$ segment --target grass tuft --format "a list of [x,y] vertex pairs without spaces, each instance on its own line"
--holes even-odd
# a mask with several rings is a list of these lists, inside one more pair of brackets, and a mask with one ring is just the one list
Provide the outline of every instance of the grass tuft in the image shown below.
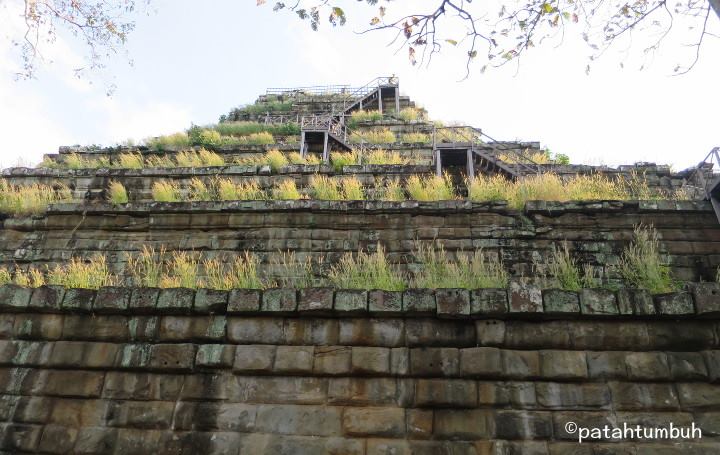
[[151,189],[153,200],[159,202],[179,202],[181,199],[180,190],[177,183],[170,181],[159,181],[154,183]]
[[265,161],[270,167],[273,172],[278,172],[282,167],[286,166],[290,163],[287,158],[283,153],[276,149],[274,149],[267,152],[264,157]]
[[294,200],[301,199],[301,195],[297,188],[295,181],[291,179],[287,179],[280,182],[274,187],[272,193],[273,199],[278,200]]
[[406,122],[418,120],[422,118],[421,111],[412,107],[408,107],[401,110],[397,115],[399,119]]
[[108,188],[108,198],[111,203],[116,204],[123,204],[128,203],[129,199],[126,189],[120,182],[115,181],[111,181]]
[[420,143],[427,144],[431,142],[431,135],[424,133],[413,132],[415,133],[406,133],[401,136],[401,143],[407,143],[411,144]]
[[404,190],[398,178],[386,180],[384,184],[376,183],[375,188],[376,188],[374,196],[375,200],[396,201],[402,201],[406,199]]
[[454,190],[450,176],[446,174],[441,177],[435,175],[423,177],[415,175],[408,177],[406,184],[406,189],[411,200],[424,201],[435,201],[455,199]]
[[217,259],[211,259],[203,261],[203,265],[207,278],[205,286],[211,289],[219,289],[223,290],[238,289],[261,289],[265,287],[264,283],[259,277],[257,269],[259,261],[255,255],[245,251],[243,255],[235,257],[233,261],[229,266],[221,262]]
[[119,164],[119,167],[125,169],[142,169],[144,166],[144,161],[143,156],[139,153],[121,153],[118,160]]
[[634,228],[632,243],[625,248],[622,254],[618,268],[621,275],[632,286],[645,289],[654,294],[672,292],[678,288],[671,276],[670,268],[660,255],[658,233],[653,227],[640,224]]
[[404,276],[388,261],[383,247],[379,244],[377,251],[373,253],[368,253],[360,251],[355,255],[348,253],[342,256],[338,263],[332,267],[329,273],[329,279],[334,286],[341,289],[379,289],[391,291],[403,291],[406,286]]
[[322,200],[340,200],[344,198],[341,190],[337,181],[324,175],[313,175],[310,180],[310,185],[311,193],[315,199]]
[[351,132],[350,142],[357,143],[383,144],[393,143],[397,140],[393,132],[388,129],[383,129],[379,130],[357,131]]
[[359,155],[354,151],[350,152],[336,152],[330,154],[330,159],[333,167],[335,171],[339,173],[343,171],[343,167],[347,165],[354,165],[360,163],[359,159]]
[[68,264],[56,266],[48,271],[47,283],[53,285],[59,285],[71,288],[98,289],[103,286],[114,286],[118,284],[118,278],[109,272],[105,256],[99,255],[92,258],[87,261],[83,261],[77,258],[72,258]]
[[218,199],[222,201],[239,200],[263,200],[267,198],[256,180],[243,181],[236,183],[228,178],[223,179],[218,179],[217,184]]
[[45,211],[48,205],[53,203],[70,201],[72,194],[68,187],[60,184],[57,189],[51,186],[42,184],[24,185],[11,185],[4,179],[0,179],[0,212],[15,215],[24,215],[39,214]]
[[413,253],[420,265],[420,271],[414,276],[411,286],[421,288],[461,288],[468,289],[491,288],[505,288],[508,283],[508,275],[499,256],[484,256],[482,249],[474,251],[472,255],[462,252],[456,253],[457,261],[452,261],[441,245],[437,248],[430,244],[419,243]]

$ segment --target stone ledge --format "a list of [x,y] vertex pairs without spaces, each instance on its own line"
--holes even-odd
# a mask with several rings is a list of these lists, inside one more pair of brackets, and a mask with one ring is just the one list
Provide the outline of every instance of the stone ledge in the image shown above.
[[720,283],[689,284],[690,292],[679,292],[652,296],[641,290],[625,289],[615,292],[604,289],[584,289],[580,292],[549,289],[513,282],[509,290],[501,289],[408,289],[403,292],[351,290],[324,288],[274,288],[263,290],[238,289],[230,291],[180,288],[159,289],[123,287],[105,287],[98,291],[47,286],[31,289],[12,284],[0,286],[0,313],[177,314],[203,314],[264,316],[310,316],[319,314],[342,317],[369,315],[375,317],[435,317],[439,319],[626,319],[688,318],[720,319]]
[[[309,199],[305,200],[273,200],[217,202],[213,201],[191,202],[137,202],[119,205],[101,202],[95,202],[90,204],[76,203],[61,203],[49,205],[46,214],[62,214],[143,213],[164,213],[245,212],[249,211],[272,212],[297,211],[359,213],[375,212],[380,213],[498,213],[519,212],[507,207],[507,202],[474,202],[467,200],[452,200],[427,202],[411,201],[333,201]],[[571,202],[528,201],[523,212],[527,214],[558,215],[565,213],[612,213],[627,211],[635,213],[652,211],[657,212],[704,212],[713,213],[709,201],[589,201]]]

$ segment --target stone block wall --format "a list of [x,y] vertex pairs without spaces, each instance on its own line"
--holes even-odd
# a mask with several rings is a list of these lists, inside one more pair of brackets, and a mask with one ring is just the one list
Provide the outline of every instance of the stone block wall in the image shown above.
[[536,273],[532,263],[546,261],[555,246],[566,240],[577,262],[601,266],[610,278],[618,278],[612,266],[632,239],[633,228],[640,223],[654,226],[659,235],[662,253],[668,258],[675,278],[684,281],[714,281],[720,261],[720,227],[709,202],[671,201],[593,201],[565,203],[532,202],[522,211],[508,209],[504,203],[473,203],[464,201],[421,202],[333,201],[300,200],[296,201],[243,201],[220,203],[136,203],[119,206],[107,204],[60,204],[53,206],[42,216],[0,219],[0,264],[20,267],[51,265],[67,262],[72,256],[88,258],[99,253],[105,255],[112,272],[121,273],[125,270],[126,254],[137,254],[146,245],[173,251],[196,251],[206,257],[227,260],[246,250],[258,255],[263,270],[268,270],[271,257],[281,251],[295,251],[300,261],[310,257],[329,267],[344,254],[384,247],[390,260],[404,267],[415,262],[412,254],[417,241],[442,243],[449,253],[479,249],[502,256],[506,268],[515,277],[531,277]]
[[[691,292],[651,297],[632,291],[616,294],[590,289],[578,294],[513,285],[509,290],[410,290],[403,292],[330,290],[325,288],[217,291],[180,289],[102,288],[98,291],[44,287],[33,290],[12,286],[0,286],[0,450],[4,453],[101,454],[494,454],[716,454],[720,449],[720,290],[716,284],[695,285]],[[592,439],[578,444],[577,435],[567,433],[569,421],[583,427],[668,426],[700,428],[703,436],[677,441]]]

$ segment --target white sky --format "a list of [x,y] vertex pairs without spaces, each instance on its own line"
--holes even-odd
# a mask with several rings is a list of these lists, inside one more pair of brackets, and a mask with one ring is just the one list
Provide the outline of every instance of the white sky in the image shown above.
[[[699,63],[691,73],[680,77],[670,76],[675,63],[688,61],[688,48],[662,47],[650,69],[638,72],[636,60],[625,59],[625,69],[620,68],[621,55],[612,52],[594,64],[590,75],[584,74],[588,48],[568,36],[562,46],[540,46],[524,57],[518,70],[513,66],[481,74],[477,70],[464,82],[464,61],[460,50],[448,49],[427,68],[410,66],[404,50],[396,54],[394,47],[387,47],[391,34],[356,35],[370,10],[358,17],[355,8],[349,10],[350,24],[334,29],[325,23],[317,33],[290,15],[273,13],[270,7],[255,7],[255,1],[217,0],[209,8],[191,0],[153,0],[156,12],[140,17],[128,44],[132,67],[121,57],[109,67],[117,88],[113,97],[107,97],[102,79],[91,83],[73,78],[70,69],[78,64],[83,49],[61,39],[44,53],[46,60],[34,81],[15,81],[11,73],[19,62],[8,38],[18,38],[19,22],[9,9],[16,0],[0,2],[0,165],[7,166],[40,162],[44,153],[55,153],[59,145],[114,143],[182,130],[190,125],[216,122],[219,115],[238,105],[251,102],[268,87],[345,83],[359,86],[379,75],[398,74],[402,91],[429,110],[432,119],[468,122],[499,140],[537,140],[554,152],[568,154],[573,162],[614,165],[639,161],[670,163],[678,170],[698,163],[713,146],[720,146],[718,75],[720,71],[720,40],[708,38]],[[717,31],[720,21],[712,15],[710,26]]]

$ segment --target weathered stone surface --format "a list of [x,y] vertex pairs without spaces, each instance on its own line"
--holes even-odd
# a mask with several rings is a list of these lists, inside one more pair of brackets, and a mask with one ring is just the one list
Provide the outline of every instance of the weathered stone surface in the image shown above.
[[477,388],[475,382],[470,380],[448,379],[417,379],[415,387],[415,405],[419,407],[430,407],[434,406],[445,407],[475,407],[477,404]]
[[509,287],[509,309],[510,313],[541,313],[543,310],[543,302],[541,289],[536,286],[515,281],[511,281]]
[[576,292],[566,291],[559,289],[548,289],[543,291],[543,298],[544,312],[552,314],[576,314],[580,312],[579,301],[579,297]]
[[236,347],[235,352],[235,359],[233,369],[237,371],[248,372],[268,372],[272,371],[275,359],[276,346],[270,345],[241,345]]
[[483,315],[492,316],[504,314],[508,312],[508,294],[506,289],[479,289],[471,291],[471,315]]
[[318,375],[346,375],[350,373],[351,369],[352,348],[341,346],[316,346],[314,350],[314,355],[313,372]]
[[262,299],[261,310],[267,312],[272,312],[278,314],[289,314],[297,310],[296,290],[289,288],[273,288],[271,289],[266,289],[262,295]]
[[720,283],[697,283],[692,285],[691,289],[696,310],[698,314],[709,314],[716,315],[720,314]]
[[198,347],[195,364],[197,367],[216,368],[232,368],[234,361],[236,347],[231,345],[209,344],[203,344]]
[[627,376],[626,353],[622,352],[587,352],[588,373],[590,378],[597,379],[625,379]]
[[193,307],[195,291],[191,289],[183,288],[170,288],[161,290],[157,301],[156,308],[159,312],[170,314],[186,314],[191,312]]
[[410,289],[403,292],[403,303],[402,305],[404,313],[415,315],[431,315],[436,313],[436,302],[434,292],[429,289]]
[[597,288],[599,289],[583,289],[580,293],[580,308],[582,314],[593,315],[614,315],[619,313],[615,295],[611,290]]
[[403,292],[398,291],[372,290],[368,292],[368,308],[370,312],[379,315],[396,315],[402,313],[402,298]]
[[540,352],[540,365],[543,378],[554,379],[582,379],[588,377],[586,354],[582,351],[570,351],[544,350]]
[[526,351],[502,350],[503,366],[503,372],[507,377],[514,378],[535,378],[540,376],[540,357],[538,351]]
[[23,311],[28,307],[33,290],[29,288],[22,287],[14,284],[7,284],[0,286],[0,310],[5,311]]
[[661,352],[643,352],[639,353],[628,353],[626,356],[626,365],[629,379],[637,380],[651,380],[662,381],[670,378],[670,371],[666,354]]
[[60,310],[64,295],[66,289],[62,286],[50,285],[44,285],[34,289],[27,307],[32,310],[43,312],[56,312]]
[[389,348],[377,347],[352,347],[351,368],[353,373],[362,375],[367,374],[388,374],[390,370],[390,355],[391,351]]
[[468,321],[459,321],[455,322],[425,319],[407,319],[405,323],[405,332],[408,346],[441,346],[464,347],[472,346],[476,345],[476,336],[474,324]]
[[356,290],[339,290],[335,292],[334,310],[343,314],[354,313],[363,313],[367,312],[368,306],[368,299],[366,291]]
[[308,288],[299,290],[298,311],[302,312],[331,313],[333,306],[334,290],[331,288]]
[[474,348],[465,348],[460,350],[460,371],[463,376],[498,377],[503,374],[503,365],[501,352],[499,348],[485,347],[476,347]]
[[410,371],[413,376],[454,376],[458,374],[460,370],[460,350],[456,348],[414,348],[410,350]]
[[93,311],[99,313],[122,313],[126,312],[129,306],[132,290],[132,288],[120,287],[101,287],[97,292],[93,305]]
[[96,293],[94,290],[86,289],[73,288],[66,290],[61,307],[64,310],[68,310],[87,313],[91,312],[93,303]]
[[161,289],[155,288],[133,288],[128,308],[134,314],[140,314],[154,311],[156,307]]
[[709,374],[704,361],[702,354],[694,352],[666,352],[672,378],[676,380],[705,380],[709,378]]
[[196,352],[196,346],[192,344],[156,344],[151,347],[148,367],[154,369],[181,371],[193,370]]
[[208,314],[213,314],[218,313],[222,314],[226,312],[228,300],[229,292],[223,290],[199,289],[195,293],[195,298],[193,308],[193,313]]
[[405,410],[401,408],[347,408],[343,416],[343,429],[346,434],[352,436],[375,436],[402,437],[405,433],[406,429],[405,420]]
[[260,291],[249,289],[234,289],[230,291],[228,298],[227,311],[229,313],[250,313],[260,311],[260,306],[261,296]]
[[436,289],[435,294],[438,317],[447,317],[451,318],[468,316],[470,313],[470,292],[464,289]]
[[677,292],[679,293],[660,294],[654,296],[654,301],[659,314],[668,315],[681,315],[694,314],[695,311],[691,294],[686,292]]
[[503,344],[506,337],[505,322],[500,320],[482,320],[476,322],[475,327],[476,327],[477,345],[482,346],[498,346]]
[[313,366],[314,350],[314,346],[277,346],[275,353],[275,358],[273,370],[280,373],[308,373],[312,372]]
[[434,434],[441,438],[464,439],[468,440],[485,439],[491,439],[495,433],[495,419],[490,410],[435,410]]
[[620,288],[617,293],[617,299],[620,314],[651,315],[657,314],[652,297],[648,290],[642,289]]

